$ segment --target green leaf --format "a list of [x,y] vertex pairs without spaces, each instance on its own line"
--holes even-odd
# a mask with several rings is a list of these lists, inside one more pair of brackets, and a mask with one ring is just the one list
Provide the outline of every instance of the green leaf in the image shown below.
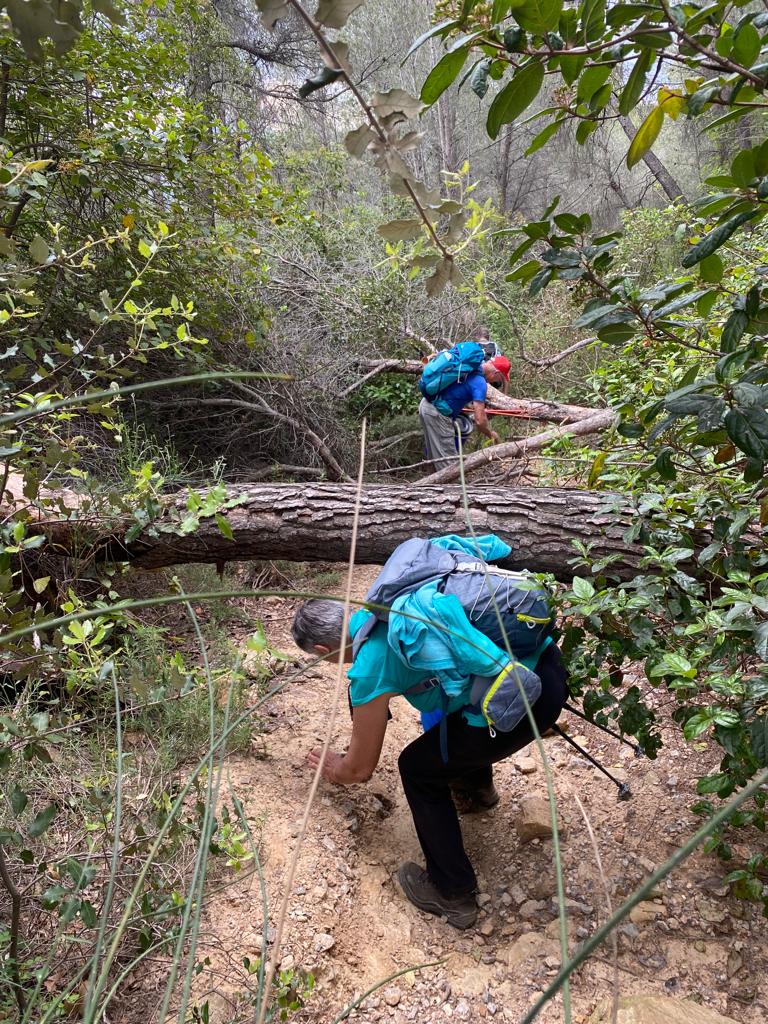
[[635,108],[643,92],[648,71],[650,67],[653,55],[651,49],[643,49],[636,60],[619,100],[619,112],[626,116]]
[[591,488],[595,487],[599,479],[606,461],[608,453],[604,451],[598,454],[589,472],[587,486]]
[[754,719],[750,724],[750,737],[753,754],[761,767],[768,767],[768,715],[763,715]]
[[541,149],[552,138],[557,134],[563,124],[563,120],[557,120],[548,125],[536,135],[524,153],[525,156],[529,156]]
[[463,67],[469,50],[465,48],[445,54],[432,70],[423,84],[420,97],[423,103],[431,106],[454,81]]
[[583,41],[587,43],[600,38],[605,30],[606,0],[584,0],[581,11],[581,28]]
[[582,74],[579,80],[577,88],[577,100],[581,101],[588,102],[596,92],[598,92],[607,81],[610,76],[612,69],[612,65],[606,64],[594,64],[587,68]]
[[557,28],[563,5],[562,0],[515,0],[511,13],[520,26],[526,30],[537,35],[543,35],[547,32]]
[[597,130],[598,124],[597,120],[581,120],[576,130],[575,137],[579,145],[583,145],[591,134]]
[[638,130],[630,146],[626,159],[627,167],[630,169],[636,165],[651,148],[659,134],[664,121],[664,115],[661,108],[655,106]]
[[572,55],[565,53],[558,57],[558,61],[563,79],[567,85],[572,85],[580,75],[586,62],[586,55]]
[[722,259],[718,255],[713,253],[700,262],[699,269],[699,273],[702,281],[715,284],[721,282],[724,272],[724,265]]
[[[304,81],[297,93],[301,99],[305,99],[315,92],[333,83],[343,76],[341,69],[335,68],[330,68],[326,66],[321,69],[315,76]],[[141,249],[141,243],[139,247]]]
[[501,126],[515,120],[533,101],[540,91],[544,78],[544,64],[539,61],[527,65],[517,72],[510,82],[495,96],[488,113],[487,130],[491,138],[497,138]]
[[[150,246],[146,241],[142,239],[138,244],[138,250],[140,254],[143,258],[148,259],[152,256],[152,250]],[[126,306],[127,309],[127,303]]]
[[740,226],[757,216],[759,210],[753,209],[737,214],[721,224],[710,232],[685,255],[682,260],[682,266],[687,268],[693,266],[701,260],[710,255],[729,239]]
[[321,24],[330,28],[339,29],[343,28],[351,14],[362,5],[363,0],[320,0],[315,16],[316,20]]
[[734,35],[734,39],[730,54],[730,59],[746,68],[750,68],[761,51],[761,39],[757,30],[749,21],[741,25]]
[[224,515],[217,513],[215,516],[216,523],[222,535],[229,541],[233,541],[234,537],[231,525]]
[[30,244],[29,249],[30,258],[33,264],[42,265],[46,263],[48,259],[50,250],[48,244],[42,236],[36,234]]
[[57,805],[51,804],[39,813],[34,819],[30,825],[28,830],[29,834],[32,838],[38,838],[47,830],[53,821],[57,813]]
[[671,481],[675,479],[677,474],[675,467],[672,461],[673,449],[666,447],[661,450],[653,465],[653,469],[657,472],[662,479]]
[[424,43],[435,36],[448,34],[454,28],[460,26],[460,21],[456,19],[450,19],[433,26],[417,38],[412,44],[401,63],[401,67],[412,54],[418,50]]
[[572,584],[572,589],[576,597],[581,601],[588,601],[595,595],[595,588],[591,582],[578,576],[574,576]]
[[768,459],[768,414],[758,406],[752,406],[744,410],[730,409],[725,418],[725,423],[728,434],[736,446],[747,455],[760,460]]
[[411,218],[409,219],[400,219],[381,225],[377,229],[377,233],[388,241],[393,242],[405,240],[409,240],[417,238],[421,232],[423,221],[418,218]]
[[470,79],[470,86],[472,90],[480,99],[484,98],[488,90],[488,78],[492,62],[492,58],[487,58],[478,63],[472,72]]
[[735,350],[749,323],[749,318],[744,310],[734,310],[729,316],[725,324],[721,335],[720,348],[723,353],[730,353]]
[[532,259],[527,261],[520,266],[516,268],[513,272],[506,276],[506,280],[510,282],[517,281],[528,281],[540,270],[540,262],[536,259]]
[[11,792],[10,797],[11,808],[15,816],[19,816],[23,812],[27,805],[29,796],[16,785]]
[[40,595],[44,592],[50,582],[51,578],[50,575],[33,580],[33,588],[36,594]]

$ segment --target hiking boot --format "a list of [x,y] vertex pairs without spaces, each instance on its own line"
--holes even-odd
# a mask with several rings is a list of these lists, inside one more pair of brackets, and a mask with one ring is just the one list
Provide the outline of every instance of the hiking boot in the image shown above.
[[492,781],[488,786],[477,788],[479,789],[468,790],[458,785],[450,787],[458,812],[464,814],[478,813],[493,807],[499,802],[500,796]]
[[478,911],[475,897],[472,893],[460,896],[450,897],[443,895],[430,879],[426,871],[413,862],[407,862],[399,868],[398,879],[405,895],[416,907],[425,912],[446,918],[449,924],[458,929],[467,929],[475,923]]

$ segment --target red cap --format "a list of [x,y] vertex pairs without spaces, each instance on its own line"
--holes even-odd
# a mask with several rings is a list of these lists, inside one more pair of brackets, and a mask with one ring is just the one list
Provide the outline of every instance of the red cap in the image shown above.
[[507,357],[503,355],[499,355],[494,357],[490,360],[491,364],[501,373],[507,383],[509,383],[509,377],[511,366],[511,364]]

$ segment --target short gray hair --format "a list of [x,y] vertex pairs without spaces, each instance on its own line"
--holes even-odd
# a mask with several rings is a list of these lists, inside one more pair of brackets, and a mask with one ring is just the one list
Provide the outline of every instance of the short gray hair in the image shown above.
[[331,650],[337,650],[342,644],[343,606],[339,601],[328,599],[311,599],[302,603],[296,611],[291,629],[293,638],[298,647],[308,653],[314,653],[315,645],[325,645]]

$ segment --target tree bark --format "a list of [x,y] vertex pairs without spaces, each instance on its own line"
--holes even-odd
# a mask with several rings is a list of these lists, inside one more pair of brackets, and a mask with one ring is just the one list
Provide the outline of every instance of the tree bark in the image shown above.
[[[644,155],[643,160],[669,199],[674,202],[680,199],[684,202],[688,201],[682,189],[676,180],[657,156],[650,150]],[[634,140],[636,129],[628,116],[620,115],[618,119],[621,126],[630,142]]]
[[[196,533],[185,537],[167,533],[145,534],[126,546],[114,541],[102,554],[149,569],[194,562],[218,563],[253,559],[287,559],[297,561],[346,561],[349,554],[356,489],[354,485],[333,484],[259,485],[229,487],[229,497],[242,497],[244,502],[224,513],[235,538],[227,541],[213,519],[204,519]],[[572,578],[573,540],[592,545],[593,557],[620,556],[612,570],[627,578],[634,576],[643,549],[623,541],[623,534],[633,521],[633,512],[620,494],[563,489],[476,487],[468,494],[469,522],[476,533],[495,533],[512,544],[513,554],[504,564],[508,567],[550,572],[562,579]],[[368,485],[362,489],[360,523],[357,541],[357,563],[382,564],[400,542],[415,535],[469,534],[461,487]],[[186,503],[180,498],[177,505],[182,516]]]

